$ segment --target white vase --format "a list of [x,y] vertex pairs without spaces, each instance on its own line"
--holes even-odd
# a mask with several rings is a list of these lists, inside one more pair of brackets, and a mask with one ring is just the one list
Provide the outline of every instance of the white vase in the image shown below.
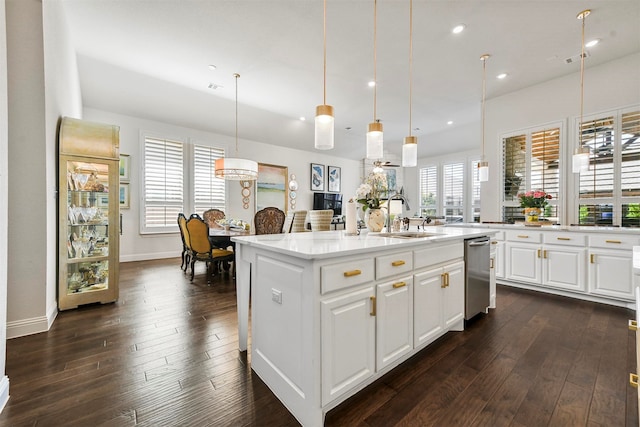
[[386,215],[382,209],[376,209],[368,208],[365,213],[365,217],[364,221],[369,231],[376,232],[380,232],[384,228],[385,224],[385,219]]

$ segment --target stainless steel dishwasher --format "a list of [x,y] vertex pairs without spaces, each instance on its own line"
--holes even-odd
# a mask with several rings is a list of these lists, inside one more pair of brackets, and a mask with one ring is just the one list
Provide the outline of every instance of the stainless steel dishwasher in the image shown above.
[[470,319],[479,313],[485,313],[487,308],[490,304],[490,238],[485,236],[477,238],[465,240],[465,320]]

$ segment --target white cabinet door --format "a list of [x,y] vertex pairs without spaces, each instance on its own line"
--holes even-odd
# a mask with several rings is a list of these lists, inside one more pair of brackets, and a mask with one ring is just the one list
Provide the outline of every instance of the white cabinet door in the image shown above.
[[496,278],[504,279],[506,277],[505,272],[505,266],[506,262],[505,255],[505,241],[497,241],[495,248],[496,254],[494,267]]
[[323,405],[328,403],[357,385],[375,373],[375,300],[375,290],[372,286],[333,298],[321,301],[322,376],[322,401]]
[[587,288],[586,272],[585,263],[587,250],[583,248],[564,246],[552,246],[543,246],[543,284],[547,286],[580,292],[586,292]]
[[490,258],[490,303],[489,308],[496,308],[496,268],[497,246],[498,242],[493,239],[491,243]]
[[444,280],[442,268],[437,268],[414,275],[414,348],[433,341],[442,334],[444,329],[442,319],[443,294]]
[[377,286],[376,342],[376,367],[378,371],[384,368],[413,349],[413,281],[412,276],[407,276]]
[[541,284],[541,249],[540,245],[525,244],[506,242],[507,260],[507,279],[526,282],[537,284]]
[[634,300],[633,287],[633,267],[632,252],[628,251],[591,248],[589,251],[589,289],[592,294],[599,295],[632,301]]
[[444,267],[444,271],[447,275],[447,285],[443,290],[444,297],[443,312],[443,320],[445,329],[450,329],[458,322],[464,319],[465,303],[464,262],[458,262]]

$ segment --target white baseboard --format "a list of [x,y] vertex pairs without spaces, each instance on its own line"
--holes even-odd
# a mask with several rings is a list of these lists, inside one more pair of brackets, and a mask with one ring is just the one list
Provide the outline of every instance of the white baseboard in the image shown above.
[[49,330],[53,324],[55,319],[56,319],[58,313],[58,309],[57,300],[54,300],[50,305],[47,311],[47,330]]
[[0,414],[8,402],[9,396],[9,379],[6,375],[1,378],[0,379]]
[[166,252],[162,252],[142,254],[120,255],[119,262],[125,262],[142,261],[159,259],[174,258],[181,256],[181,251],[176,252],[174,251],[170,251]]
[[7,339],[15,338],[42,332],[48,331],[50,326],[49,319],[45,316],[41,316],[35,318],[16,320],[18,321],[7,322]]

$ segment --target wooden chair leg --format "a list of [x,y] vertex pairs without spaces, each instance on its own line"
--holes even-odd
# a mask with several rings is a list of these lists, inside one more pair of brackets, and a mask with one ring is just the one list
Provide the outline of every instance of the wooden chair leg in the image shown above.
[[186,253],[184,249],[183,250],[181,256],[181,267],[180,265],[181,270],[184,270],[185,262],[185,257]]
[[191,261],[191,282],[193,281],[194,277],[194,265],[196,260],[194,256]]

